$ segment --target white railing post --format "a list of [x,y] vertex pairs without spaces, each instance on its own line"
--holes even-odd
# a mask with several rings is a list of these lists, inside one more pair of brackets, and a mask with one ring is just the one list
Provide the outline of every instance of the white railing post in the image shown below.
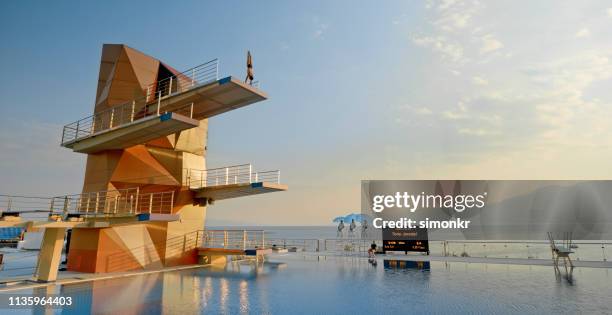
[[225,171],[226,174],[225,175],[225,184],[228,185],[229,181],[229,169],[227,166],[225,169],[226,173]]
[[69,201],[68,196],[65,196],[64,201],[63,209],[62,214],[63,212],[63,217],[66,218],[68,213],[69,203]]
[[190,106],[190,116],[188,117],[193,118],[193,109],[194,103],[192,102]]
[[150,193],[149,204],[149,214],[153,213],[152,212],[153,198],[153,193]]
[[170,207],[170,211],[168,212],[172,213],[173,208],[174,196],[174,191],[172,191],[171,194]]
[[95,209],[95,213],[97,214],[99,206],[99,192],[96,192],[96,198],[95,203],[96,201]]
[[134,210],[134,196],[132,195],[130,195],[130,206],[129,213],[132,214]]
[[[80,123],[80,121],[77,121],[77,123],[75,135],[74,139],[76,140],[78,138]],[[92,123],[92,127],[93,129],[93,125]],[[92,131],[93,133],[93,130]]]
[[278,170],[277,180],[277,184],[280,184],[280,170]]
[[168,90],[168,95],[171,95],[172,91],[172,89],[173,77],[171,76],[169,81],[169,85],[168,89],[169,91]]
[[86,209],[86,213],[87,215],[89,210],[90,204],[90,194],[87,194],[87,200]]
[[[132,102],[131,114],[130,117],[130,122],[133,122],[134,120],[135,110],[135,106],[136,102],[134,99]],[[148,96],[147,94],[147,98],[148,100]]]
[[112,108],[111,111],[109,126],[109,128],[110,130],[113,126],[114,114],[115,108]]
[[158,95],[157,110],[157,114],[159,117],[160,111],[161,95],[161,91],[159,91]]
[[247,231],[245,230],[243,230],[243,244],[242,249],[244,250],[246,249],[247,237]]
[[227,248],[228,238],[228,234],[227,230],[222,231],[224,232],[224,248]]
[[259,182],[258,176],[258,172],[256,172],[255,175],[255,182]]
[[139,199],[140,195],[139,197],[139,187],[135,188],[137,189],[136,194],[136,198],[134,210],[135,213],[138,213]]
[[118,201],[119,195],[117,195],[115,196],[114,207],[114,212],[116,215],[117,211]]
[[252,166],[253,165],[249,164],[249,183],[250,183],[254,182],[252,180]]

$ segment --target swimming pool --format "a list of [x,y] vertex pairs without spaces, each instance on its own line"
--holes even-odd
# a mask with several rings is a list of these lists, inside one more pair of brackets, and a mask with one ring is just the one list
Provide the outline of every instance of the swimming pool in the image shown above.
[[[74,307],[55,312],[63,314],[104,313],[136,314],[141,313],[189,314],[200,313],[302,314],[307,313],[345,314],[400,313],[488,313],[506,314],[519,313],[536,314],[559,313],[612,313],[610,302],[612,294],[612,271],[601,268],[576,268],[570,278],[565,275],[557,276],[552,267],[434,262],[428,263],[379,259],[376,267],[363,258],[351,257],[325,257],[290,254],[281,256],[272,256],[266,264],[234,263],[225,269],[203,268],[89,282],[10,293],[18,294],[33,293],[37,294],[54,293],[74,297]],[[14,313],[30,313],[30,310],[15,310]]]

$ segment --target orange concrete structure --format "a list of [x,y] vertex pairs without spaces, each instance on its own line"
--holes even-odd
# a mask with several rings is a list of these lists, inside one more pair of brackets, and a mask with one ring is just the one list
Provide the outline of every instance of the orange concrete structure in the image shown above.
[[[87,155],[87,160],[82,194],[75,196],[65,196],[51,202],[51,210],[61,207],[68,227],[73,227],[66,268],[71,271],[94,272],[109,272],[197,263],[198,257],[199,231],[204,227],[207,205],[218,200],[287,189],[277,178],[272,182],[265,182],[269,172],[254,173],[251,168],[224,168],[224,172],[207,170],[206,165],[208,118],[235,109],[266,99],[267,95],[257,88],[230,77],[218,78],[217,60],[207,63],[184,72],[179,72],[164,62],[122,44],[104,44],[102,51],[98,83],[93,115],[65,126],[62,135],[62,146]],[[54,268],[56,257],[50,255],[48,259],[53,265],[41,269]],[[49,243],[55,242],[57,235],[50,232]]]

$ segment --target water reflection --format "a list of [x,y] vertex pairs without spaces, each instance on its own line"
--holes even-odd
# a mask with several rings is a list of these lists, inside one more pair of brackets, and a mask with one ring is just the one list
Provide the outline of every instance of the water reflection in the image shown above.
[[240,297],[240,312],[243,313],[248,313],[249,307],[249,303],[248,296],[249,298],[248,289],[248,283],[245,279],[240,282],[240,289],[239,293]]
[[[595,313],[610,313],[606,298],[612,293],[609,286],[610,276],[605,269],[581,268],[558,274],[558,280],[552,275],[553,269],[547,266],[491,265],[473,263],[423,262],[398,259],[379,259],[379,267],[374,269],[366,259],[335,257],[320,261],[316,259],[278,259],[281,263],[232,263],[221,269],[202,268],[44,288],[28,292],[41,295],[56,293],[73,297],[76,307],[62,310],[62,314],[112,313],[123,314],[150,314],[251,313],[255,314],[270,313],[345,313],[354,310],[358,313],[380,313],[380,301],[420,301],[410,306],[415,313],[431,312],[438,313],[507,313],[511,310],[516,313],[547,313],[564,310],[568,313],[591,311]],[[403,303],[389,303],[384,306],[387,313],[401,313],[407,311]],[[45,314],[51,312],[40,309],[23,313]],[[351,300],[351,308],[337,302]],[[575,278],[580,280],[576,286]]]
[[399,260],[384,260],[384,269],[406,269],[423,270],[430,271],[430,261],[419,261]]
[[559,268],[554,268],[555,274],[556,277],[558,281],[566,281],[572,287],[575,283],[573,275],[574,268],[573,266],[569,268],[565,267],[565,272],[561,271]]
[[[57,286],[44,287],[32,289],[30,295],[43,296],[51,294],[73,297],[73,306],[64,308],[60,313],[68,314],[105,313],[136,314],[152,313],[171,314],[181,313],[192,314],[205,312],[224,313],[249,313],[254,302],[250,299],[256,299],[258,308],[269,310],[267,293],[261,291],[254,295],[255,290],[252,279],[278,272],[286,267],[286,263],[242,262],[233,262],[221,269],[209,268],[202,268],[177,272],[158,273],[139,276],[102,280]],[[23,313],[38,314],[56,314],[58,309],[40,307],[30,310],[23,310]]]

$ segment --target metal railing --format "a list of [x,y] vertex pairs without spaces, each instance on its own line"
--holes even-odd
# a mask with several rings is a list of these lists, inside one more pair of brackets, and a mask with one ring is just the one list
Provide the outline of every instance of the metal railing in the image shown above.
[[15,195],[0,195],[0,212],[18,212],[22,213],[33,212],[31,213],[40,212],[48,212],[52,198],[50,197],[21,196]]
[[317,252],[322,251],[322,245],[321,240],[315,239],[294,239],[272,238],[266,238],[265,243],[267,248],[276,248],[307,252]]
[[[153,259],[157,256],[157,249],[162,245],[165,249],[165,257],[179,257],[185,254],[196,250],[200,247],[211,248],[238,249],[242,250],[251,249],[259,249],[266,248],[265,231],[261,230],[196,230],[185,234],[172,237],[162,241],[131,248],[127,251],[110,255],[106,258],[106,272],[122,271],[128,269],[139,269],[146,268],[148,264],[152,264],[160,262]],[[136,256],[145,262],[145,267],[135,260]]]
[[153,213],[157,214],[172,213],[172,209],[174,202],[174,191],[168,191],[144,193],[138,188],[130,188],[126,189],[94,192],[72,195],[61,196],[52,198],[50,208],[50,212],[54,213],[73,214],[81,214],[87,216],[97,216],[127,214]]
[[[159,256],[158,248],[165,248],[164,257],[179,257],[187,253],[193,252],[200,246],[203,238],[204,231],[197,230],[152,243],[130,248],[126,251],[115,253],[107,256],[103,269],[104,272],[112,272],[139,269],[143,269],[155,264],[159,266],[164,258]],[[144,264],[139,263],[144,261]]]
[[[181,93],[218,80],[218,58],[203,64],[161,80],[146,87],[143,92],[145,96],[124,104],[117,105],[66,125],[63,128],[61,144],[63,145],[77,141],[81,139],[89,137],[97,133],[119,127],[150,116],[157,116],[165,112],[161,102],[165,98]],[[193,102],[173,111],[174,112],[180,111],[184,113],[189,112],[188,117],[193,118]],[[190,110],[186,109],[190,106]]]
[[[550,259],[551,255],[549,241],[499,241],[491,240],[481,241],[459,240],[429,240],[429,247],[431,256],[486,258],[528,259]],[[362,239],[291,239],[276,238],[265,240],[268,247],[274,246],[282,248],[296,247],[299,251],[314,252],[325,252],[336,255],[345,255],[366,256],[372,242],[376,243],[378,247],[382,247],[382,240]],[[576,246],[573,256],[576,261],[607,262],[612,258],[612,242],[604,240],[600,241],[573,241]]]
[[184,185],[194,189],[234,184],[243,184],[263,182],[276,183],[280,183],[280,170],[253,172],[251,164],[238,165],[204,170],[190,169],[184,169]]
[[148,102],[153,101],[160,97],[166,97],[177,93],[181,93],[202,85],[218,80],[218,59],[214,59],[202,64],[149,85],[145,90],[145,98]]
[[118,190],[102,191],[78,194],[53,197],[32,197],[0,195],[0,211],[5,212],[17,212],[21,213],[30,212],[48,212],[46,213],[65,216],[69,214],[74,214],[83,215],[87,217],[108,216],[126,214],[138,214],[142,213],[159,214],[171,214],[174,203],[174,191],[151,192],[147,193],[140,192],[140,188],[129,188]]
[[235,249],[239,249],[243,250],[248,249],[259,249],[266,248],[265,231],[263,230],[203,230],[202,247],[212,248]]

